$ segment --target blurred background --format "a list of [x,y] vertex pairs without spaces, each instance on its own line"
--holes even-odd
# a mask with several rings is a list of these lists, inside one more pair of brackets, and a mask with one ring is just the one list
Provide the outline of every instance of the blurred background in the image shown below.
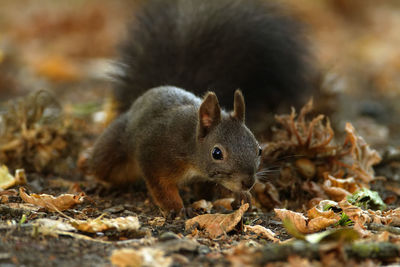
[[[137,1],[119,0],[110,1],[102,0],[77,0],[63,1],[41,0],[2,0],[0,4],[0,104],[0,108],[10,99],[28,94],[33,91],[43,89],[53,91],[65,110],[78,115],[102,110],[110,92],[111,85],[107,73],[112,72],[112,60],[116,55],[116,45],[125,37],[125,26],[135,8]],[[332,95],[335,100],[328,103],[333,111],[332,118],[340,128],[348,120],[352,120],[359,131],[364,131],[367,139],[374,144],[386,143],[389,139],[392,144],[399,144],[400,86],[400,2],[396,0],[377,1],[369,0],[280,0],[292,15],[305,23],[307,35],[319,68],[322,74],[321,83],[326,95]]]

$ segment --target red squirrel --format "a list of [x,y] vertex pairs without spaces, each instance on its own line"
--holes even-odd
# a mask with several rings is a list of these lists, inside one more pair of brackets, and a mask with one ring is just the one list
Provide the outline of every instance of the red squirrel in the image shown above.
[[148,189],[156,204],[166,212],[173,211],[180,212],[184,206],[179,193],[179,186],[190,181],[211,181],[222,185],[233,192],[247,191],[254,185],[256,172],[260,163],[261,149],[256,139],[250,130],[244,125],[245,113],[245,105],[243,95],[239,90],[235,91],[233,112],[229,113],[220,108],[217,97],[214,93],[210,92],[202,100],[191,93],[175,87],[165,86],[149,90],[135,101],[129,110],[113,122],[98,139],[93,150],[92,163],[94,167],[94,174],[99,178],[117,184],[131,182],[140,177],[144,177]]
[[[122,43],[119,64],[121,71],[116,80],[115,93],[121,115],[110,125],[95,143],[91,163],[94,174],[100,179],[116,184],[128,183],[138,178],[143,178],[154,201],[164,212],[174,211],[179,212],[184,206],[178,190],[181,185],[194,180],[209,181],[219,184],[236,193],[247,192],[254,184],[260,160],[261,149],[254,135],[245,125],[245,102],[239,87],[246,96],[250,114],[260,111],[270,110],[283,101],[295,103],[308,92],[307,79],[310,69],[306,58],[308,53],[302,39],[297,23],[282,13],[277,7],[266,1],[256,0],[146,0],[136,12],[126,41]],[[223,108],[233,107],[233,112],[228,112]],[[203,99],[195,96],[206,93]],[[234,94],[233,106],[231,101]]]

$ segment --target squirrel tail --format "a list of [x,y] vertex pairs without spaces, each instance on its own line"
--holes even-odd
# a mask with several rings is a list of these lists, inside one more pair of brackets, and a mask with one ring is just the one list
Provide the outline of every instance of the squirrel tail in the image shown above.
[[301,24],[284,14],[280,8],[268,1],[254,0],[148,0],[140,5],[129,28],[128,39],[122,43],[119,63],[122,70],[118,76],[115,94],[121,112],[128,109],[133,100],[150,88],[163,85],[171,85],[180,87],[199,95],[209,90],[215,91],[219,97],[222,106],[230,108],[234,91],[239,88],[244,92],[250,110],[260,109],[273,110],[280,103],[289,102],[294,105],[311,90],[308,80],[312,73],[308,48],[302,34]]

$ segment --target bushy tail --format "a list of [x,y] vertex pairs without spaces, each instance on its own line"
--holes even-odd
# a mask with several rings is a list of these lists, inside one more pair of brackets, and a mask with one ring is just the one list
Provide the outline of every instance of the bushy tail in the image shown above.
[[280,9],[268,2],[260,0],[146,0],[137,11],[129,30],[129,38],[122,44],[120,62],[123,72],[119,77],[115,92],[116,97],[120,104],[120,111],[126,110],[134,99],[150,88],[162,85],[172,85],[186,89],[200,95],[209,90],[216,91],[222,105],[230,109],[235,89],[239,88],[244,92],[248,109],[266,109],[271,110],[279,103],[286,101],[294,105],[299,98],[308,94],[308,78],[310,73],[309,54],[298,23],[282,13]]

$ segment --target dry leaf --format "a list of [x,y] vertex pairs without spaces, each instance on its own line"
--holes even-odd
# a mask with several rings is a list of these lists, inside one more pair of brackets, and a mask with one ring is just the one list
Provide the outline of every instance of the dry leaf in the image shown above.
[[342,151],[340,153],[342,157],[338,163],[341,166],[346,168],[354,177],[358,181],[367,184],[376,178],[374,176],[374,171],[372,166],[380,162],[381,158],[379,154],[376,150],[370,148],[369,146],[361,136],[357,135],[354,128],[350,123],[346,123],[345,130],[347,135],[343,145]]
[[[302,154],[301,159],[289,160],[280,166],[279,172],[279,179],[274,179],[273,183],[278,196],[284,192],[288,201],[285,207],[298,208],[300,203],[304,203],[312,198],[318,197],[324,199],[328,196],[333,200],[340,201],[362,187],[366,185],[375,178],[372,166],[380,161],[380,156],[375,150],[371,149],[361,136],[357,135],[352,125],[347,122],[345,130],[347,135],[344,143],[339,145],[333,141],[334,133],[328,120],[324,121],[324,116],[320,115],[310,119],[306,117],[312,109],[312,100],[301,109],[298,117],[294,109],[289,115],[276,116],[276,121],[281,125],[273,131],[273,142],[266,144],[263,150],[263,166],[269,166],[286,158],[292,158]],[[260,188],[255,187],[256,197],[265,208],[272,202]],[[322,185],[309,180],[313,178],[317,178],[316,181],[325,181]],[[297,190],[301,186],[305,191]],[[349,177],[344,177],[345,173]]]
[[360,185],[356,183],[355,179],[353,177],[343,178],[337,178],[331,175],[330,175],[326,172],[324,175],[325,182],[329,181],[327,182],[330,182],[326,184],[327,186],[341,188],[347,191],[352,194],[353,193],[359,189],[360,189]]
[[33,193],[29,195],[25,192],[25,189],[21,187],[19,191],[21,197],[25,202],[33,204],[39,206],[43,207],[50,211],[63,211],[73,207],[74,206],[83,202],[84,194],[75,195],[69,194],[63,194],[57,197],[51,195],[45,194],[35,194]]
[[274,209],[275,212],[279,218],[283,221],[286,219],[290,220],[299,232],[304,233],[309,233],[309,231],[307,227],[307,219],[303,214],[284,209]]
[[326,171],[323,175],[325,180],[322,187],[326,194],[332,199],[336,201],[340,201],[347,197],[347,196],[351,196],[354,192],[361,188],[360,187],[359,185],[358,185],[353,177],[345,178],[346,179],[338,178],[328,174]]
[[348,196],[351,196],[351,193],[350,193],[344,189],[336,187],[330,187],[329,182],[330,181],[325,181],[324,185],[322,187],[325,192],[331,199],[336,201],[340,201],[344,199]]
[[320,212],[320,216],[315,215],[319,212],[314,209],[311,213],[312,216],[317,216],[309,220],[302,213],[294,212],[289,210],[283,209],[273,209],[277,215],[282,221],[286,220],[290,220],[291,222],[296,228],[299,232],[304,234],[313,233],[321,230],[337,222],[340,218],[334,215],[335,214]]
[[192,229],[197,223],[201,229],[203,229],[208,233],[211,238],[215,238],[234,229],[237,224],[239,223],[242,217],[245,212],[249,208],[249,204],[245,202],[239,209],[234,212],[230,214],[210,214],[200,215],[186,221],[185,226],[186,230]]
[[158,249],[145,247],[145,248],[136,249],[132,249],[126,248],[122,249],[114,250],[110,258],[112,264],[119,267],[129,267],[150,266],[154,266],[167,267],[172,264],[172,257],[165,257],[163,250]]
[[328,119],[325,124],[323,123],[324,115],[319,115],[310,121],[306,120],[306,116],[313,108],[313,102],[311,99],[301,110],[298,116],[293,108],[290,115],[278,115],[275,117],[277,122],[285,128],[274,133],[274,138],[276,141],[274,146],[269,146],[267,150],[263,153],[268,154],[272,154],[270,150],[275,150],[275,159],[278,152],[286,149],[286,151],[293,147],[297,152],[301,150],[312,156],[319,155],[317,156],[330,155],[335,152],[336,147],[332,145],[332,141],[334,134]]
[[14,186],[19,185],[24,185],[28,182],[27,181],[24,169],[17,169],[15,172],[15,177],[12,176],[9,172],[7,166],[3,165],[0,168],[0,189],[7,189]]
[[320,217],[312,219],[308,222],[307,226],[309,230],[309,233],[311,233],[319,231],[326,228],[326,227],[330,226],[335,223],[339,221],[339,219],[332,219],[323,217]]
[[380,211],[374,211],[370,210],[366,211],[362,210],[361,208],[350,204],[346,199],[338,203],[343,212],[354,222],[354,229],[359,232],[361,236],[365,237],[370,235],[371,233],[363,226],[367,223],[385,224],[384,225],[390,224],[393,220],[393,217],[396,217],[396,210],[389,210],[384,212]]
[[363,226],[366,222],[367,223],[371,222],[371,219],[367,212],[363,210],[359,207],[352,205],[346,200],[342,200],[342,201],[338,203],[344,214],[345,213],[353,222],[362,224]]
[[48,91],[40,90],[22,98],[18,98],[8,103],[5,107],[7,111],[0,115],[1,124],[0,129],[0,162],[6,164],[11,168],[16,169],[23,165],[27,172],[33,171],[38,172],[60,173],[61,170],[70,173],[70,166],[64,160],[70,156],[74,157],[81,145],[76,138],[78,133],[75,130],[79,127],[81,131],[85,127],[76,120],[72,124],[70,117],[61,115],[63,111],[57,97]]
[[60,220],[54,220],[47,218],[41,218],[36,220],[35,219],[35,224],[39,225],[40,227],[44,228],[49,231],[49,230],[60,231],[75,231],[77,230],[68,223]]
[[135,216],[130,216],[126,217],[121,217],[113,219],[108,219],[100,217],[95,219],[83,220],[70,220],[70,224],[78,230],[85,232],[91,233],[102,232],[107,230],[114,229],[120,231],[124,231],[126,230],[131,231],[135,231],[139,229],[140,225],[138,218]]
[[392,223],[390,223],[394,226],[400,226],[400,208],[397,208],[392,211]]
[[259,236],[263,238],[266,238],[273,241],[274,242],[280,242],[280,240],[274,237],[277,235],[269,229],[266,228],[260,225],[251,226],[246,224],[244,228],[246,232],[249,231],[254,233]]
[[323,210],[323,206],[321,210],[321,205],[317,205],[312,208],[307,212],[309,220],[310,219],[314,219],[320,217],[331,219],[339,220],[340,218],[340,216],[334,213],[334,211],[330,209],[326,211]]
[[149,223],[149,224],[154,227],[160,227],[164,225],[166,220],[165,217],[155,217],[147,222]]

